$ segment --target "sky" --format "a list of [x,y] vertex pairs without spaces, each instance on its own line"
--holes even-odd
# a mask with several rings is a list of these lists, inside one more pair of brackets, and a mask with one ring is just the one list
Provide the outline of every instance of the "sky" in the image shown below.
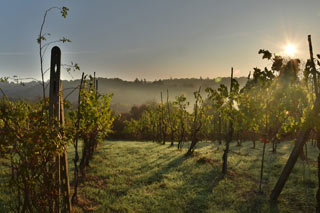
[[[40,79],[39,47],[36,41],[45,10],[53,6],[67,6],[70,10],[66,19],[62,18],[58,11],[54,10],[49,13],[45,25],[45,32],[52,33],[47,41],[52,41],[62,37],[70,38],[73,42],[66,44],[58,44],[62,51],[62,63],[67,64],[73,61],[80,65],[81,71],[68,74],[64,71],[62,75],[62,79],[73,79],[80,78],[82,71],[89,74],[96,72],[97,76],[111,78],[116,77],[127,80],[140,79],[144,78],[150,81],[157,79],[178,78],[212,78],[229,76],[231,67],[235,68],[235,76],[246,76],[255,67],[270,66],[271,62],[264,61],[258,53],[259,49],[267,49],[274,53],[285,55],[284,46],[290,43],[297,46],[297,52],[294,56],[305,60],[308,56],[307,35],[312,34],[315,53],[320,53],[320,0],[314,0],[196,0],[64,0],[1,0],[0,15],[0,77],[17,75],[21,78],[33,78]],[[45,54],[45,68],[49,67],[50,55]]]

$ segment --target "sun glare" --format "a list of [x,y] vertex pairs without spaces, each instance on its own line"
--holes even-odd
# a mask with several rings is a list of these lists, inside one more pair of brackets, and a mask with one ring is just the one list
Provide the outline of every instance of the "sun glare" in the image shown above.
[[296,54],[297,50],[296,46],[292,44],[287,44],[289,45],[285,46],[285,51],[286,55],[290,56],[291,57],[292,57]]

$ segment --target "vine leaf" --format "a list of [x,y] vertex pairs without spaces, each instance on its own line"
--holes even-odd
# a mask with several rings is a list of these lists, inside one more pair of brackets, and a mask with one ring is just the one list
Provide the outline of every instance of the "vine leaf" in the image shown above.
[[268,50],[260,49],[258,53],[259,54],[263,54],[262,60],[263,59],[267,58],[269,61],[272,57],[271,51],[270,53]]

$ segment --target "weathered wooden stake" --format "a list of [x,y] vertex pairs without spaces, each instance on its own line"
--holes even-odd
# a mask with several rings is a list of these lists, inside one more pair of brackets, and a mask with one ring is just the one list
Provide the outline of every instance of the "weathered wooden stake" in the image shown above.
[[98,79],[96,79],[96,83],[95,86],[96,90],[96,94],[98,94]]
[[94,86],[93,84],[94,88],[96,88],[96,73],[94,71],[93,82]]
[[78,163],[79,159],[78,148],[79,130],[80,126],[80,120],[81,114],[80,110],[81,96],[81,92],[83,84],[84,77],[84,73],[82,73],[82,77],[80,82],[78,100],[78,110],[77,115],[76,130],[75,143],[74,145],[75,149],[74,170],[74,193],[72,197],[72,203],[74,203],[77,201],[77,197],[79,178],[79,174]]
[[164,122],[164,116],[163,105],[162,90],[160,94],[161,98],[161,125],[160,129],[161,127],[162,139],[162,144],[164,145],[166,141],[166,131],[165,133],[166,129],[166,126]]
[[[50,78],[49,108],[50,125],[55,125],[55,120],[59,121],[59,125],[64,126],[64,113],[62,91],[62,85],[60,79],[61,57],[61,52],[59,47],[56,46],[52,48],[51,55]],[[64,146],[64,153],[56,158],[57,171],[55,178],[58,194],[55,200],[55,211],[60,213],[62,209],[64,212],[71,212],[70,189],[68,171],[67,149]],[[57,135],[57,137],[63,137],[63,133],[61,131],[61,135]],[[62,205],[60,201],[62,193]]]
[[[224,151],[223,158],[222,156],[223,162],[222,171],[223,175],[226,175],[227,173],[227,167],[228,155],[230,142],[232,141],[233,131],[233,123],[231,119],[229,121],[229,130],[228,135],[226,139],[226,147]],[[230,87],[230,111],[232,108],[232,104],[233,100],[231,98],[231,94],[233,90],[232,85],[233,87],[233,66],[231,69]]]

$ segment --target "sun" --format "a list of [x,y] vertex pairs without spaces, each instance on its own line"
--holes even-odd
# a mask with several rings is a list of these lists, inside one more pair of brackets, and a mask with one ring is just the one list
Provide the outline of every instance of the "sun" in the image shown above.
[[297,54],[297,49],[296,45],[292,44],[287,44],[284,49],[285,49],[285,54],[291,57],[295,56],[296,52]]

